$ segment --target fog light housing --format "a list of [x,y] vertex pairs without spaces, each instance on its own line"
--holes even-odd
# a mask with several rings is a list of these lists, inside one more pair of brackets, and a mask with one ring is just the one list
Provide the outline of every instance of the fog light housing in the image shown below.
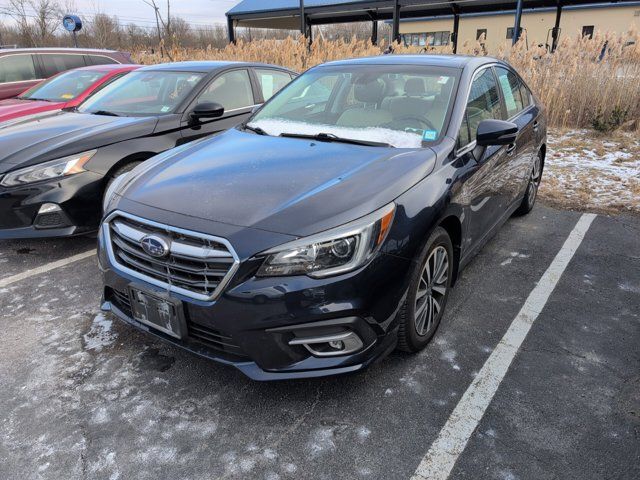
[[361,338],[353,331],[349,331],[339,333],[310,337],[295,338],[288,342],[290,346],[302,345],[313,355],[319,357],[326,357],[343,355],[347,355],[356,352],[362,348],[364,344]]
[[40,206],[37,216],[34,221],[34,226],[39,229],[66,227],[69,223],[67,216],[59,205],[54,203],[45,203]]
[[56,212],[60,212],[62,211],[61,207],[57,204],[53,203],[45,203],[43,204],[42,204],[38,211],[38,215],[39,215]]

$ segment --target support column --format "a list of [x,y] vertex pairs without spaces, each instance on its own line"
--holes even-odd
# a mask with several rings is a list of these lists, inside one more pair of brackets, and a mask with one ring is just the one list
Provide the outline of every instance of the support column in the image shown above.
[[375,19],[372,22],[372,27],[371,42],[374,46],[378,44],[378,23]]
[[453,31],[451,40],[453,45],[453,53],[456,54],[457,52],[458,43],[459,29],[459,15],[456,10],[454,10],[454,14]]
[[400,7],[399,0],[395,0],[394,6],[393,17],[392,40],[392,42],[400,42],[401,39],[399,30],[400,18]]
[[307,35],[307,24],[304,9],[304,0],[300,0],[300,31],[302,35],[306,37]]
[[551,52],[555,51],[558,45],[560,33],[560,25],[562,10],[562,4],[561,0],[557,0],[557,4],[555,24],[552,30],[552,41]]
[[236,43],[234,26],[234,22],[232,18],[231,17],[227,17],[228,35],[229,43],[235,44]]
[[512,44],[515,45],[519,39],[521,34],[521,21],[523,5],[523,0],[518,0],[517,3],[515,18],[514,28],[512,40]]

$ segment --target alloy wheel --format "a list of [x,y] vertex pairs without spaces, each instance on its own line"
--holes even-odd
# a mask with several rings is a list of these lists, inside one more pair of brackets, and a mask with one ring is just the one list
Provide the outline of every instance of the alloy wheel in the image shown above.
[[421,336],[425,336],[435,327],[437,318],[442,308],[447,291],[448,278],[449,272],[449,263],[448,252],[443,246],[438,245],[430,254],[423,268],[417,288],[414,315],[414,325],[417,333]]
[[536,197],[541,178],[541,159],[539,155],[535,159],[529,183],[528,194],[528,202],[531,207],[535,201]]

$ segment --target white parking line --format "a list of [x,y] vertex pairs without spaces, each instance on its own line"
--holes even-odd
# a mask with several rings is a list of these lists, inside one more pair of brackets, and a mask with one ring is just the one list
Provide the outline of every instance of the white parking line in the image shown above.
[[544,307],[560,278],[582,241],[589,227],[596,216],[592,214],[583,214],[568,237],[564,244],[525,302],[522,308],[497,346],[460,400],[434,442],[411,478],[415,480],[447,480],[458,458],[464,450],[470,437],[477,427],[514,358],[537,317]]
[[96,255],[96,251],[92,250],[53,262],[44,265],[33,269],[27,270],[21,273],[1,279],[0,280],[0,288],[2,288],[25,279],[62,267],[95,255]]

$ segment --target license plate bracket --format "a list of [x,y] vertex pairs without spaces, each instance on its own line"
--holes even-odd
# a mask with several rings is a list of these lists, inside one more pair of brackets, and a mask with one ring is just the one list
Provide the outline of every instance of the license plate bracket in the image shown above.
[[149,291],[133,285],[129,287],[131,303],[131,307],[133,319],[150,327],[160,331],[175,338],[180,339],[186,334],[186,325],[182,302],[176,300],[166,295]]

